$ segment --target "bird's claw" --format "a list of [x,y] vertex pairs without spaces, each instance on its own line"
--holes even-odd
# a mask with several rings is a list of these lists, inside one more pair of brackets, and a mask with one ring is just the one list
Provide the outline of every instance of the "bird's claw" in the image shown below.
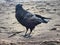
[[28,38],[32,36],[28,34],[26,34],[25,33],[24,37]]

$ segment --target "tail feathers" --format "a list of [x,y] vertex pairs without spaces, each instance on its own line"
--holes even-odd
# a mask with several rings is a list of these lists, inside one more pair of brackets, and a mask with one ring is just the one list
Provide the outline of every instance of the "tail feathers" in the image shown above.
[[49,19],[43,19],[44,22],[42,23],[47,23],[51,20]]
[[50,19],[52,18],[41,17],[44,19]]
[[42,19],[43,20],[39,20],[43,23],[48,23],[50,19],[51,21],[51,18],[44,17],[40,15],[35,14],[36,16],[37,17]]
[[40,15],[34,14],[38,17],[44,19],[52,19],[50,18],[44,17]]
[[43,23],[48,23],[51,19],[51,18],[42,17]]
[[37,22],[44,23],[48,23],[49,21],[49,19],[41,19],[41,18],[37,20]]

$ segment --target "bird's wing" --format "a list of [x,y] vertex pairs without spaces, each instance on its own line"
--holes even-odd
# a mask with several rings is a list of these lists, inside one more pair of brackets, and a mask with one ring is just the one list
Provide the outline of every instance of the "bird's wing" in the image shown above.
[[38,18],[35,14],[27,13],[24,18],[25,21],[29,23],[33,23],[31,22],[36,23],[40,23],[44,21],[39,17]]
[[42,19],[37,17],[34,15],[30,17],[28,17],[26,18],[27,22],[32,23],[32,22],[35,23],[40,23],[44,21]]
[[38,17],[36,17],[35,15],[31,17],[30,20],[34,22],[40,22],[40,23],[44,21],[40,18]]

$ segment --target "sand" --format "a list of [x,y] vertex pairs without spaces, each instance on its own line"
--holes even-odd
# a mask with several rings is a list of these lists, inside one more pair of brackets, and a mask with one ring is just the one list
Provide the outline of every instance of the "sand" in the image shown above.
[[[53,2],[55,1],[47,1],[49,2],[45,1],[47,2],[43,2],[37,3],[38,2],[32,3],[33,2],[27,3],[23,3],[23,8],[28,11],[34,14],[38,14],[42,16],[51,18],[51,19],[47,24],[43,24],[43,23],[36,26],[31,35],[31,37],[27,38],[23,37],[23,35],[24,35],[26,30],[24,26],[23,26],[16,20],[15,15],[15,5],[13,4],[0,3],[0,45],[60,45],[60,2],[58,1]],[[17,32],[21,32],[20,33],[13,35],[13,34]],[[14,36],[11,36],[12,35]],[[9,37],[10,36],[12,37]]]

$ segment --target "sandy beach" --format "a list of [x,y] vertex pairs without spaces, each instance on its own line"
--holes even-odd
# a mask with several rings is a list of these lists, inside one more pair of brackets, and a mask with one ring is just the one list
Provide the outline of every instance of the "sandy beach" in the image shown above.
[[[17,5],[12,4],[0,3],[0,45],[60,45],[60,2],[58,1],[53,2],[55,1],[44,1],[46,2],[42,1],[44,2],[36,2],[32,3],[34,2],[27,3],[23,3],[23,8],[28,11],[34,14],[38,14],[42,16],[51,18],[51,20],[46,24],[43,23],[36,26],[32,33],[30,38],[24,38],[23,35],[24,35],[26,30],[24,26],[23,26],[16,20],[15,15],[15,6]],[[14,33],[19,32],[21,33],[16,34]],[[10,36],[12,37],[10,37],[9,39],[9,35]],[[12,36],[11,35],[14,35]]]

